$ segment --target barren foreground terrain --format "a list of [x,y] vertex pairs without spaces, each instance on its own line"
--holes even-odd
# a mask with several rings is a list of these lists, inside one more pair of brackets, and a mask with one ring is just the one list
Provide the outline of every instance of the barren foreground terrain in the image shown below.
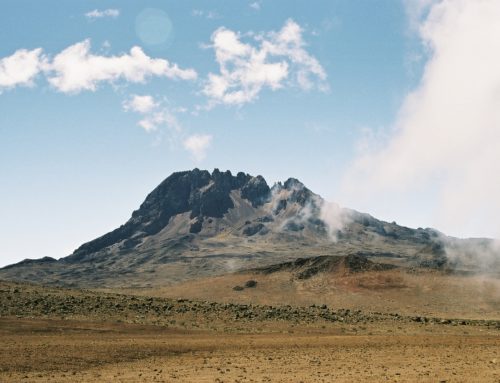
[[[446,274],[438,271],[421,269],[415,272],[410,272],[403,269],[385,271],[352,273],[322,273],[307,279],[298,279],[290,272],[280,272],[267,275],[263,274],[236,273],[215,277],[198,279],[165,287],[128,290],[132,293],[168,297],[182,297],[201,300],[217,299],[219,301],[238,303],[255,303],[268,305],[290,304],[296,306],[308,306],[312,304],[373,312],[398,313],[402,315],[415,316],[419,315],[450,318],[489,319],[500,319],[500,276]],[[234,291],[233,286],[243,286],[249,279],[258,282],[254,288],[246,288]]]
[[495,320],[475,320],[406,316],[396,314],[353,311],[316,305],[311,307],[279,306],[264,306],[101,293],[91,291],[49,288],[22,284],[0,283],[0,382],[134,382],[138,381],[185,382],[346,382],[360,381],[500,382],[500,322]]
[[286,322],[259,334],[174,329],[152,326],[74,321],[24,319],[20,320],[2,318],[1,323],[0,381],[100,382],[105,381],[134,382],[138,381],[189,382],[305,382],[399,381],[460,382],[482,381],[500,382],[500,338],[497,330],[440,326],[416,326],[406,324],[402,326],[376,325],[377,333],[371,332],[373,326],[359,327],[335,325],[324,329],[299,326],[292,328]]

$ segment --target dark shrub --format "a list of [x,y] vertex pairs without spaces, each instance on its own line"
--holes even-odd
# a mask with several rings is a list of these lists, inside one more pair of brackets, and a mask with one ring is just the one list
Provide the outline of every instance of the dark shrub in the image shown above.
[[257,281],[253,280],[250,280],[246,282],[245,285],[246,288],[255,288],[257,285]]

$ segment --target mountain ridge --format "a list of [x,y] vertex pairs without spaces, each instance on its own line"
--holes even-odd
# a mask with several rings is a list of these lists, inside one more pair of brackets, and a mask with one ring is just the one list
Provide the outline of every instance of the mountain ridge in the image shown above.
[[[259,175],[256,182],[249,182],[252,177],[239,171],[235,178],[229,171],[222,173],[216,168],[211,175],[207,170],[202,171],[197,168],[191,171],[175,172],[156,187],[146,198],[139,208],[133,212],[131,218],[122,226],[92,241],[82,244],[70,257],[77,260],[88,254],[127,238],[135,231],[142,229],[144,236],[157,234],[163,227],[165,227],[172,216],[191,211],[190,218],[200,220],[203,216],[220,217],[235,205],[225,192],[237,188],[242,188],[242,192],[255,204],[259,204],[259,192],[261,188],[269,190],[264,180],[264,187],[260,180],[264,179]],[[191,225],[190,232],[197,232],[197,221]],[[201,196],[205,197],[202,202]]]
[[[58,260],[48,257],[37,260],[28,260],[0,269],[0,278],[18,280],[31,280],[45,283],[84,286],[116,285],[133,283],[139,286],[165,284],[201,276],[217,275],[242,269],[263,267],[293,261],[298,258],[325,256],[345,256],[360,254],[384,262],[388,260],[396,266],[438,268],[457,267],[474,268],[474,248],[471,244],[468,251],[470,259],[464,264],[462,255],[451,260],[446,251],[450,246],[461,251],[472,242],[448,237],[434,229],[412,229],[379,220],[369,215],[328,203],[295,178],[276,183],[271,188],[262,176],[254,176],[241,172],[234,175],[229,171],[222,172],[216,169],[212,172],[196,169],[173,173],[149,193],[139,208],[133,211],[129,220],[118,228],[80,246],[70,255]],[[477,245],[489,246],[489,240],[478,240]]]

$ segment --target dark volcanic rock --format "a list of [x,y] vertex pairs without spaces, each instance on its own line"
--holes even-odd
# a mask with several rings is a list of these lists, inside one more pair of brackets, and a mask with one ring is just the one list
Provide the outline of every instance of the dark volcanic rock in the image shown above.
[[51,257],[47,256],[39,259],[26,259],[18,263],[13,265],[9,265],[3,268],[6,269],[13,268],[14,266],[33,265],[49,264],[52,263],[57,262],[57,260]]
[[259,217],[257,220],[257,222],[263,222],[265,223],[272,222],[275,220],[270,216],[265,216],[263,217]]
[[287,223],[284,228],[286,231],[290,231],[295,232],[302,231],[305,227],[302,223],[293,221],[291,221]]
[[287,201],[286,199],[283,199],[279,200],[273,212],[276,216],[277,215],[282,211],[286,209],[287,205]]
[[211,175],[207,170],[194,169],[194,170],[174,173],[165,180],[149,194],[138,210],[134,211],[131,218],[122,226],[90,242],[84,244],[80,247],[70,256],[65,258],[65,262],[75,262],[83,260],[87,255],[98,252],[112,245],[134,236],[136,245],[140,238],[156,234],[165,227],[173,216],[181,213],[190,212],[190,218],[198,217],[196,222],[191,225],[190,232],[197,233],[201,231],[203,221],[203,217],[221,217],[230,209],[234,207],[230,194],[231,190],[240,189],[242,197],[249,200],[253,206],[258,206],[268,200],[270,190],[264,178],[260,176],[254,177],[240,172],[235,178],[229,170],[223,173],[216,168]]
[[313,193],[307,188],[298,180],[294,178],[289,178],[283,185],[284,189],[289,190],[292,192],[289,198],[289,202],[296,202],[303,206],[304,206],[309,202],[313,202],[312,199]]
[[307,279],[319,273],[333,272],[352,273],[356,273],[368,271],[376,271],[394,269],[396,266],[388,264],[376,263],[369,260],[364,256],[356,254],[352,254],[347,256],[322,256],[307,258],[299,258],[293,261],[249,270],[257,273],[268,274],[284,271],[292,272],[298,279]]
[[269,200],[270,193],[270,189],[265,180],[261,175],[256,177],[252,177],[241,189],[241,196],[251,202],[253,207],[257,207],[263,204]]
[[258,223],[258,224],[250,226],[245,227],[243,230],[243,234],[247,236],[252,236],[258,233],[265,227],[262,223]]
[[230,191],[237,189],[242,189],[253,183],[253,177],[239,172],[237,177],[233,177],[230,171],[222,172],[215,168],[211,176],[211,185],[191,193],[189,204],[192,211],[191,217],[201,216],[221,218],[228,210],[234,207],[233,201],[230,196]]
[[191,224],[189,232],[192,233],[198,233],[202,230],[203,218],[201,217],[202,218],[197,218],[195,222]]
[[424,244],[435,243],[440,243],[443,236],[441,233],[436,230],[428,228],[426,229],[418,228],[420,229],[413,229],[398,225],[394,222],[390,223],[384,222],[377,219],[368,214],[358,212],[353,210],[349,210],[349,216],[352,221],[362,225],[369,231],[395,241],[411,241],[414,243]]

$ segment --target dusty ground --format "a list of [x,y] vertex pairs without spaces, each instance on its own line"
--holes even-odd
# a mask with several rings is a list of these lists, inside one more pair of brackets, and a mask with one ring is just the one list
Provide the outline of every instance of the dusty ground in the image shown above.
[[500,321],[411,317],[393,314],[354,311],[320,306],[306,307],[245,305],[112,294],[81,290],[60,289],[0,282],[0,382],[292,382],[361,382],[365,381],[450,382],[500,382]]
[[465,330],[459,327],[418,327],[404,325],[394,329],[386,325],[378,326],[378,332],[385,330],[386,334],[370,335],[370,328],[347,334],[340,328],[316,329],[296,327],[292,329],[285,323],[280,328],[283,332],[273,331],[257,334],[229,334],[222,332],[169,329],[157,326],[152,326],[53,320],[1,318],[0,323],[0,382],[107,382],[111,381],[124,382],[150,381],[168,382],[302,382],[404,381],[411,382],[500,382],[500,337],[498,331],[475,328]]
[[[438,271],[421,269],[417,272],[409,272],[405,270],[397,270],[357,273],[346,275],[323,273],[312,278],[304,280],[296,279],[291,273],[283,272],[266,275],[244,274],[230,274],[218,277],[202,278],[161,288],[128,290],[131,293],[175,298],[179,297],[204,300],[213,299],[224,302],[265,304],[269,305],[288,304],[299,306],[308,306],[313,303],[358,310],[392,313],[396,312],[405,315],[421,315],[451,318],[500,319],[500,278],[483,275],[463,276],[443,273]],[[256,280],[259,284],[254,288],[237,291],[233,290],[233,286],[243,286],[246,280]]]

